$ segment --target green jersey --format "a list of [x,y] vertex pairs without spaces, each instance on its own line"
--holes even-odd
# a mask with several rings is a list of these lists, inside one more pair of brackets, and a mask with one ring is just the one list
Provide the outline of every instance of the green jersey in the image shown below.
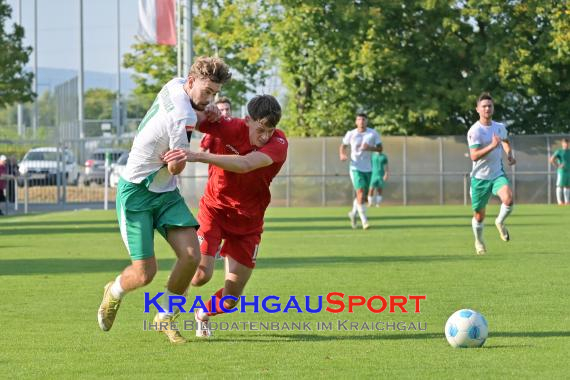
[[558,168],[559,171],[570,172],[570,149],[559,149],[555,151],[553,156],[558,163],[559,165],[563,165],[563,167],[562,168]]
[[372,155],[372,170],[373,174],[381,178],[383,178],[383,177],[385,173],[385,167],[388,163],[388,159],[386,155],[383,153],[374,152]]

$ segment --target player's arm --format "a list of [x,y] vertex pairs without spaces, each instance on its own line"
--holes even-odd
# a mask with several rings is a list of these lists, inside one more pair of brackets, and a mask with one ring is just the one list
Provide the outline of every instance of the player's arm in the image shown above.
[[214,165],[228,171],[238,173],[246,173],[264,167],[271,165],[273,161],[267,154],[256,151],[255,152],[251,152],[243,156],[237,155],[221,155],[204,152],[191,152],[188,161],[195,162],[200,162]]
[[347,152],[347,145],[341,143],[340,147],[339,148],[339,157],[341,161],[345,161],[348,159]]
[[470,153],[470,157],[472,161],[476,161],[480,159],[497,147],[501,142],[501,140],[499,136],[495,135],[493,135],[492,142],[488,145],[484,147],[474,146],[476,147],[470,147],[469,149]]
[[501,141],[502,146],[507,156],[507,160],[510,166],[511,165],[515,165],[516,163],[516,161],[514,157],[512,148],[508,139],[504,139],[506,140]]
[[550,157],[550,162],[555,168],[559,168],[561,165],[560,166],[560,161],[556,153]]
[[384,176],[383,180],[386,181],[388,180],[390,176],[390,172],[389,165],[390,164],[386,163],[384,168],[385,170]]
[[381,153],[383,151],[382,146],[382,144],[381,143],[374,146],[372,146],[367,144],[363,144],[362,149],[362,150],[367,151],[377,152]]
[[237,155],[221,155],[204,152],[192,152],[188,150],[178,149],[167,151],[162,156],[163,161],[167,163],[174,162],[178,162],[182,160],[190,162],[200,162],[214,165],[231,172],[240,173],[245,173],[264,167],[271,165],[273,161],[270,156],[264,153],[256,151],[243,156]]

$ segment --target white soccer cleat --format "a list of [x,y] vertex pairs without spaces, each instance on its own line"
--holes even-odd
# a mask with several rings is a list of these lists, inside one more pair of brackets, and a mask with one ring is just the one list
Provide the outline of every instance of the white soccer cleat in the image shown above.
[[349,212],[348,215],[348,216],[350,220],[352,229],[356,229],[357,227],[357,221],[356,216],[353,212]]
[[510,236],[508,231],[504,224],[499,223],[496,221],[495,220],[495,224],[498,231],[499,231],[500,237],[503,241],[507,242],[510,240]]
[[366,230],[370,228],[370,224],[367,222],[365,223],[364,223],[362,227],[364,231],[365,230]]
[[199,315],[201,309],[197,309],[194,314],[195,314],[196,328],[195,332],[197,337],[202,338],[209,338],[213,335],[210,329],[207,317],[207,316],[203,315],[201,319]]
[[479,255],[485,255],[486,253],[486,248],[484,242],[476,240],[475,243],[476,254]]

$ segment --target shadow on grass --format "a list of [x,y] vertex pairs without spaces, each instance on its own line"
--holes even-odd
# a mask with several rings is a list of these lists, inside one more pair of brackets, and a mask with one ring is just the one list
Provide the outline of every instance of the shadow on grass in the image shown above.
[[59,221],[47,220],[45,221],[20,221],[12,223],[8,225],[7,224],[1,225],[0,223],[0,229],[4,226],[15,227],[42,226],[40,227],[51,226],[72,226],[95,225],[118,225],[117,220],[77,220]]
[[73,224],[71,224],[67,227],[63,228],[59,227],[55,228],[50,228],[52,222],[47,222],[44,224],[45,228],[36,228],[18,227],[10,226],[10,228],[6,228],[0,227],[0,232],[3,234],[12,236],[19,235],[35,235],[40,236],[44,235],[65,234],[89,234],[112,233],[119,233],[119,228],[118,224],[111,227],[84,227],[84,226],[73,228]]
[[[355,341],[378,340],[423,340],[434,339],[441,340],[443,344],[445,340],[443,333],[410,332],[392,333],[387,333],[379,332],[375,334],[363,334],[359,332],[349,333],[351,332],[330,334],[325,332],[317,334],[312,333],[302,334],[259,334],[252,337],[252,339],[245,337],[236,338],[235,336],[226,339],[223,337],[216,336],[216,340],[208,341],[213,343],[220,342],[244,343],[255,342],[312,342],[335,341]],[[502,337],[544,338],[553,337],[565,337],[570,336],[570,332],[566,331],[546,331],[544,332],[504,332],[492,333],[489,338]],[[532,347],[529,345],[493,345],[487,343],[482,349],[491,349],[520,347]],[[266,339],[261,337],[267,337]]]
[[[113,272],[120,271],[131,262],[127,259],[89,259],[79,258],[75,259],[67,258],[42,258],[40,259],[14,259],[0,260],[0,275],[22,275],[45,274],[84,273]],[[327,265],[350,264],[398,263],[458,261],[471,260],[473,256],[465,255],[450,256],[440,255],[423,255],[421,256],[344,256],[300,257],[269,257],[258,260],[257,270],[280,268],[319,266]],[[158,258],[159,270],[170,270],[174,264],[174,258]]]

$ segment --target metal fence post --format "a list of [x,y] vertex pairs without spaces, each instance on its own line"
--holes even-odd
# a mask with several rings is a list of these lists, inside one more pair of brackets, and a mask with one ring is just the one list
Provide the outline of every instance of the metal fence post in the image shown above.
[[404,136],[403,153],[403,170],[402,174],[403,192],[403,206],[407,205],[407,136]]
[[551,167],[550,161],[551,153],[551,143],[550,138],[547,134],[546,137],[547,155],[546,159],[547,171],[547,201],[549,205],[552,203],[552,187],[551,180],[552,182]]
[[327,146],[326,142],[326,138],[322,138],[322,164],[321,171],[322,169],[321,184],[321,198],[322,196],[321,206],[326,206],[326,178],[327,168],[326,163],[327,151],[326,146]]
[[290,148],[288,148],[288,153],[287,157],[288,157],[287,161],[286,170],[287,174],[286,191],[286,207],[291,207],[290,191],[291,183],[291,174],[290,176],[291,168],[291,158],[289,154],[290,152]]
[[440,205],[444,205],[444,175],[443,154],[443,141],[441,135],[439,138],[438,136],[439,146],[439,172],[440,201]]

